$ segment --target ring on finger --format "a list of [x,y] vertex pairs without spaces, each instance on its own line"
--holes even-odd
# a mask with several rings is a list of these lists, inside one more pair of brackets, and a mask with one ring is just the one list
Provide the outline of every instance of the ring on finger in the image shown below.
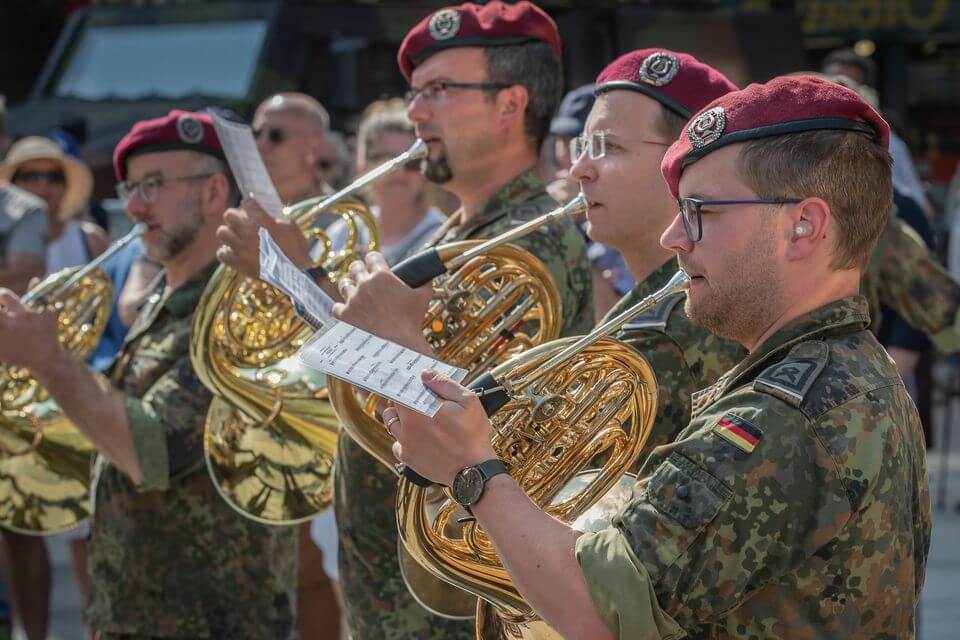
[[386,426],[388,430],[391,430],[394,423],[400,422],[400,418],[397,416],[393,416],[386,422]]

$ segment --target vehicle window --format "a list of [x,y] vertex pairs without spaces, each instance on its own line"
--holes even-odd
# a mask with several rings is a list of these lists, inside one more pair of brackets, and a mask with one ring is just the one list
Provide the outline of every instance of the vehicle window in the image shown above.
[[197,23],[107,26],[91,26],[83,32],[64,71],[52,89],[52,95],[93,100],[116,98],[133,99],[148,97],[178,98],[191,95],[231,98],[241,98],[247,95],[268,26],[264,19]]

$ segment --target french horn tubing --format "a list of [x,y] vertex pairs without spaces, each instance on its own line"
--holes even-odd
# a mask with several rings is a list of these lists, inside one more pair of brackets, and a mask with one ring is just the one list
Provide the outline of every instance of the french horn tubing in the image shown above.
[[[462,241],[431,248],[398,264],[392,271],[412,289],[433,282],[434,295],[422,324],[424,336],[439,360],[468,369],[467,380],[516,355],[559,336],[563,312],[559,291],[550,272],[539,259],[527,251],[511,243],[549,224],[586,210],[586,198],[581,194],[564,205],[486,241]],[[328,383],[329,398],[344,431],[375,458],[393,471],[396,462],[392,453],[393,438],[376,413],[377,399],[336,378],[329,378]],[[439,616],[456,619],[474,618],[476,598],[428,575],[408,557],[401,545],[398,552],[402,572],[420,586],[413,594],[424,608]]]
[[[96,453],[92,445],[76,428],[27,369],[0,365],[0,525],[22,533],[42,535],[70,530],[89,516],[89,474],[91,457]],[[100,268],[103,263],[143,233],[146,225],[139,224],[85,266],[66,269],[47,277],[23,296],[22,301],[28,307],[50,307],[57,313],[58,338],[63,346],[79,358],[86,359],[95,349],[108,322],[113,303],[113,285]]]
[[[202,383],[215,394],[205,421],[204,451],[207,468],[220,495],[240,514],[266,524],[290,524],[308,520],[332,504],[332,468],[339,428],[337,419],[328,403],[316,401],[326,397],[325,380],[307,370],[294,355],[314,331],[296,314],[286,296],[265,283],[244,276],[222,265],[212,278],[199,302],[191,334],[191,361]],[[425,157],[428,147],[418,139],[406,152],[372,170],[332,196],[307,199],[284,210],[309,238],[318,241],[324,250],[318,261],[334,283],[346,270],[351,261],[378,246],[376,222],[365,206],[351,198],[358,190],[407,163]],[[320,217],[331,213],[343,220],[349,232],[345,248],[336,249],[322,229],[314,228]],[[368,241],[360,246],[365,231]]]
[[[633,477],[627,473],[639,454],[652,426],[657,406],[655,372],[636,350],[610,337],[629,320],[666,298],[681,293],[690,281],[682,270],[664,287],[581,338],[568,338],[542,345],[497,367],[469,385],[478,394],[493,425],[493,446],[515,480],[538,506],[554,517],[583,530],[596,530],[609,525],[609,517],[630,499]],[[436,500],[436,493],[402,476],[398,489],[397,516],[400,539],[409,554],[428,574],[478,596],[477,629],[481,640],[499,638],[541,640],[561,637],[534,613],[513,585],[492,544],[480,526],[443,489],[444,499]],[[416,595],[422,587],[407,576],[409,589]],[[435,590],[435,584],[428,580],[422,589]]]
[[[434,295],[422,324],[424,336],[439,360],[469,370],[467,381],[515,355],[559,336],[563,312],[558,288],[549,271],[540,260],[527,251],[511,243],[549,224],[586,210],[586,198],[580,194],[565,205],[486,241],[460,241],[429,249],[396,265],[392,271],[412,289],[433,282]],[[393,438],[375,412],[378,399],[374,396],[366,397],[350,384],[332,378],[327,382],[331,401],[344,430],[370,454],[392,470],[396,466],[392,451]]]

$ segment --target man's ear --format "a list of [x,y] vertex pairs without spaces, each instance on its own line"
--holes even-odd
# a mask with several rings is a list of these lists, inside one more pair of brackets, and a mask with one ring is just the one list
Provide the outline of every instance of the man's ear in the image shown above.
[[218,173],[212,175],[206,182],[201,196],[204,209],[210,216],[219,218],[226,209],[234,205],[229,200],[229,180],[224,174]]
[[519,85],[513,85],[499,91],[497,97],[501,124],[505,127],[509,126],[513,123],[518,122],[522,124],[529,100],[529,96],[526,87]]
[[832,224],[832,213],[828,204],[820,198],[810,197],[797,204],[790,217],[789,236],[789,242],[787,250],[787,258],[791,260],[803,260],[819,250],[833,250],[835,231]]

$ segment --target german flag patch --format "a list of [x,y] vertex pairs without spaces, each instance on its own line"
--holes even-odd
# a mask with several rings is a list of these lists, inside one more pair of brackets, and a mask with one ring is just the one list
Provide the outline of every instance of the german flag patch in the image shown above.
[[714,433],[745,453],[752,453],[762,438],[762,432],[744,419],[734,414],[726,414],[716,422],[712,429]]

